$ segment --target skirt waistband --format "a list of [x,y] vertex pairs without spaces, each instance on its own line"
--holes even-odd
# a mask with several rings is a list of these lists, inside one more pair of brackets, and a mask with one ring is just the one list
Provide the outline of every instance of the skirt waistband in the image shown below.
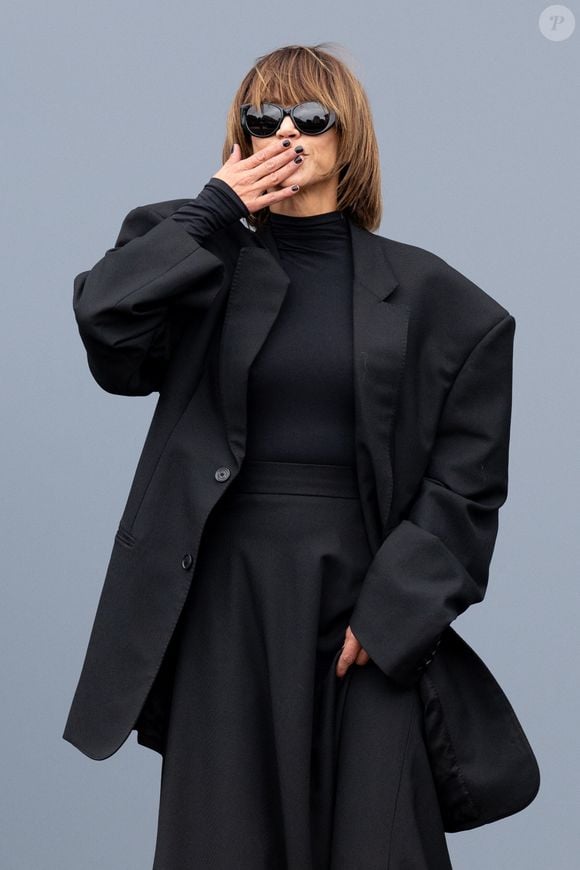
[[282,461],[250,460],[245,459],[236,479],[231,485],[230,490],[245,492],[284,493],[314,495],[322,495],[349,498],[359,498],[359,493],[355,467],[351,465],[318,464]]

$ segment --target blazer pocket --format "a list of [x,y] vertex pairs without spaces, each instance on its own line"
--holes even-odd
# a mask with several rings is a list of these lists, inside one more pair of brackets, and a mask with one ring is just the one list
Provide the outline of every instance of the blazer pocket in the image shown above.
[[136,544],[136,539],[132,533],[122,525],[119,525],[116,533],[115,534],[115,540],[123,546],[128,548],[132,548]]

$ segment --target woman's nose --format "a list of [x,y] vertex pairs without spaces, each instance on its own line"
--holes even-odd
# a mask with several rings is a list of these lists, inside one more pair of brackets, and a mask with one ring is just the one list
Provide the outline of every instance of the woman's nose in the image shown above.
[[288,114],[287,116],[285,116],[281,125],[276,135],[280,138],[286,138],[290,137],[295,138],[300,136],[300,132],[296,128],[293,123],[291,118]]

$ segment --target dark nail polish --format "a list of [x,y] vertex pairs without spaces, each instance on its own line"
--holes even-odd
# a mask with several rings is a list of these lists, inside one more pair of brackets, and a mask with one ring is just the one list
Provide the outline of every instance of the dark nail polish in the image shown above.
[[287,139],[285,140],[283,140],[282,145],[286,147],[290,145],[291,143],[291,141]]
[[300,156],[298,156],[294,158],[294,162],[297,163],[299,163],[303,162],[303,158]]
[[298,191],[299,189],[299,185],[292,185],[291,189],[294,191]]
[[303,147],[304,146],[298,145],[293,149],[297,152],[301,152],[304,150]]

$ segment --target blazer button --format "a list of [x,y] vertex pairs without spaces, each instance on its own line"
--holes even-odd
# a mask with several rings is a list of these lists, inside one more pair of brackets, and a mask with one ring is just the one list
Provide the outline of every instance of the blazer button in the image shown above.
[[193,562],[193,558],[191,554],[190,553],[186,553],[183,557],[181,563],[181,567],[186,570],[187,570],[192,566]]
[[215,479],[221,482],[227,480],[230,476],[231,472],[229,468],[224,466],[225,467],[219,467],[215,472]]

